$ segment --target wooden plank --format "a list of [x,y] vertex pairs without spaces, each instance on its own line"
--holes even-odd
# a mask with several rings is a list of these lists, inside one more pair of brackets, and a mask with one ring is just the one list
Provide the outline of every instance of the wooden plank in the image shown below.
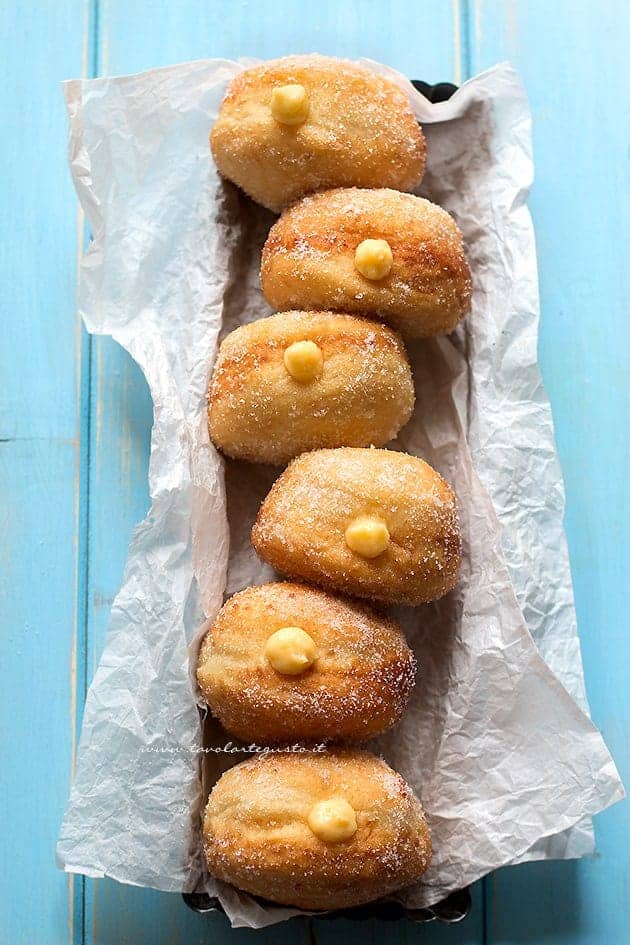
[[3,386],[0,408],[0,477],[2,544],[0,611],[4,635],[0,713],[2,718],[3,784],[0,803],[5,864],[0,880],[1,900],[0,938],[11,945],[72,942],[80,936],[83,916],[82,880],[65,876],[54,868],[54,846],[69,786],[76,735],[76,711],[83,687],[84,617],[80,585],[86,562],[81,527],[85,514],[86,415],[81,412],[81,388],[85,378],[85,339],[76,316],[76,270],[82,229],[66,164],[66,121],[59,82],[70,75],[85,74],[88,67],[87,5],[79,0],[59,0],[40,6],[36,16],[27,17],[21,4],[3,4],[0,13],[4,115],[0,168],[3,185],[3,239],[0,254],[0,275],[5,305],[0,344]]
[[[369,56],[391,64],[412,77],[435,81],[461,78],[462,31],[458,4],[400,2],[391,6],[387,17],[377,0],[340,4],[327,0],[311,6],[286,2],[223,5],[194,0],[173,4],[165,0],[150,3],[110,0],[100,8],[99,27],[100,73],[121,74],[194,58],[253,56],[265,58],[296,52],[316,51],[341,56]],[[129,358],[108,340],[93,340],[92,428],[90,477],[89,664],[91,671],[102,647],[110,603],[120,584],[131,527],[140,520],[147,506],[146,474],[151,414],[145,383]],[[230,934],[222,917],[199,918],[189,914],[173,897],[105,882],[88,883],[86,942],[113,941],[193,942],[247,936],[247,932]],[[418,927],[407,922],[385,927],[378,923],[320,922],[310,924],[318,940],[376,938],[385,933],[402,942],[418,934]],[[460,928],[424,927],[421,933],[427,942],[481,943],[482,913],[479,886],[474,917]],[[257,941],[304,940],[310,935],[307,923],[297,922],[257,935]]]
[[298,918],[269,930],[254,932],[247,929],[231,929],[227,917],[217,914],[203,916],[194,914],[183,903],[180,897],[151,890],[128,887],[107,880],[90,882],[90,895],[86,907],[89,916],[85,939],[86,943],[143,945],[160,943],[194,945],[205,945],[209,942],[219,943],[223,941],[232,945],[251,945],[253,935],[257,942],[285,945],[305,945],[309,941],[308,920]]
[[257,4],[191,0],[175,4],[167,0],[137,0],[131,3],[120,0],[106,0],[101,17],[101,46],[103,53],[103,68],[113,75],[194,59],[213,57],[249,57],[271,58],[287,54],[313,52],[354,58],[369,57],[388,63],[411,77],[434,82],[446,79],[459,80],[461,36],[458,0],[450,4],[434,0],[420,4],[405,0],[396,0],[385,8],[380,0],[353,0],[343,3],[326,0],[310,4],[296,3],[289,0],[261,0]]
[[[537,232],[542,304],[540,355],[544,378],[552,404],[567,493],[567,527],[587,683],[594,720],[602,730],[627,784],[630,779],[628,660],[627,609],[623,594],[630,565],[627,537],[630,525],[627,489],[628,445],[625,433],[630,413],[628,297],[630,278],[625,258],[628,241],[628,111],[626,106],[629,70],[626,39],[630,25],[627,4],[617,1],[601,4],[522,0],[508,4],[494,0],[478,0],[470,5],[469,42],[474,72],[509,57],[521,72],[532,104],[536,178],[530,202]],[[630,809],[625,802],[596,819],[597,857],[576,863],[533,864],[499,872],[488,887],[488,941],[506,943],[543,940],[552,935],[555,945],[627,941],[630,918],[630,869],[626,839],[630,833]]]

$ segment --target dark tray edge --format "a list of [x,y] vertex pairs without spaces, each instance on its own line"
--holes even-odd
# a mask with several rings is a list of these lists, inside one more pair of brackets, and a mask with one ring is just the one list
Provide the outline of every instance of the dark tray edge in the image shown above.
[[[456,924],[466,918],[471,909],[471,898],[469,887],[456,891],[434,906],[420,909],[407,908],[397,901],[391,900],[380,900],[353,908],[312,914],[319,919],[332,920],[341,918],[355,920],[377,919],[383,921],[397,921],[403,919],[422,924],[435,921],[445,924]],[[204,915],[215,912],[225,915],[225,911],[219,899],[202,893],[183,893],[182,897],[187,907],[196,913]],[[261,905],[277,906],[277,904],[267,902],[252,896]]]

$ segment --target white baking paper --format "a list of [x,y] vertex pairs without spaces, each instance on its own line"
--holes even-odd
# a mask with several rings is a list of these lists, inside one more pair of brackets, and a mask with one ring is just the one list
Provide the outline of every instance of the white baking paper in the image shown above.
[[[409,711],[398,726],[372,746],[406,777],[423,800],[432,831],[435,858],[423,882],[400,897],[414,907],[428,905],[502,865],[526,859],[583,855],[592,849],[591,816],[625,795],[613,761],[588,716],[562,516],[565,496],[553,440],[551,416],[536,362],[538,295],[533,232],[525,201],[532,176],[529,109],[518,77],[507,64],[496,67],[466,83],[449,102],[432,106],[392,71],[371,62],[369,67],[390,73],[406,89],[428,137],[428,169],[421,192],[451,211],[462,228],[473,271],[473,312],[453,336],[410,345],[417,390],[415,415],[392,446],[420,455],[446,475],[459,497],[465,556],[458,590],[434,605],[397,609],[421,666]],[[81,268],[80,310],[89,332],[110,335],[126,348],[144,372],[155,404],[150,466],[151,511],[134,534],[121,590],[114,603],[106,646],[86,701],[75,779],[57,847],[62,869],[170,891],[204,888],[219,895],[234,925],[262,926],[294,914],[295,909],[267,908],[204,875],[199,848],[199,720],[188,655],[227,594],[272,576],[248,544],[251,521],[278,470],[222,461],[208,440],[204,398],[219,338],[235,325],[269,313],[257,283],[260,248],[273,217],[217,178],[206,140],[228,82],[245,64],[211,59],[125,77],[66,82],[72,176],[94,236]]]

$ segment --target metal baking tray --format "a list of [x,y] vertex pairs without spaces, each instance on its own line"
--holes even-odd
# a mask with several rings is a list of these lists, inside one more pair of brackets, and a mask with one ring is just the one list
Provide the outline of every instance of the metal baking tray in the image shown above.
[[[469,889],[466,888],[453,893],[436,905],[423,909],[408,909],[396,901],[380,900],[361,906],[349,909],[313,914],[318,919],[332,920],[340,918],[354,920],[376,919],[386,921],[394,921],[405,919],[418,923],[425,923],[436,921],[447,924],[454,924],[463,920],[470,913],[471,901]],[[212,897],[205,893],[183,893],[183,899],[187,906],[198,914],[205,914],[219,912],[224,914],[224,910],[218,898]],[[278,905],[254,898],[262,905]]]
[[[469,887],[451,893],[448,897],[431,907],[419,909],[406,908],[397,901],[384,899],[353,908],[316,914],[317,918],[332,920],[340,918],[354,920],[377,919],[385,921],[393,921],[405,919],[418,923],[425,923],[436,921],[447,924],[454,924],[460,922],[469,914],[471,907],[471,897]],[[221,913],[225,915],[225,911],[219,899],[204,892],[183,893],[183,900],[189,908],[199,914]],[[455,84],[443,82],[432,85],[420,80],[412,80],[412,84],[425,98],[434,103],[448,100],[458,88]],[[203,717],[204,743],[207,741],[216,743],[216,730],[214,721]],[[206,765],[202,774],[203,793],[206,797],[209,789]],[[278,905],[253,897],[262,905]]]

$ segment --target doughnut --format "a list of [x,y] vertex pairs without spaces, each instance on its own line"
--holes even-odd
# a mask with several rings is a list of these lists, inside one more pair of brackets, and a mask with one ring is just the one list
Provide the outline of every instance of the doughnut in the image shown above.
[[260,557],[285,575],[353,595],[393,603],[419,604],[440,598],[456,585],[460,562],[460,539],[455,495],[440,475],[421,459],[399,452],[376,449],[345,448],[315,451],[296,458],[277,479],[261,506],[252,531],[252,544]]
[[271,754],[251,758],[223,773],[210,794],[203,820],[204,851],[210,874],[243,890],[274,902],[309,910],[331,910],[355,906],[385,896],[418,880],[430,863],[432,850],[428,827],[420,803],[407,783],[382,760],[361,750]]
[[461,232],[446,210],[422,198],[388,189],[364,190],[354,188],[333,190],[307,197],[285,212],[272,227],[262,252],[261,278],[264,295],[271,306],[277,309],[303,308],[332,310],[365,315],[376,315],[411,339],[450,333],[469,309],[471,298],[471,275],[464,253]]
[[355,741],[369,739],[393,725],[404,712],[413,684],[416,663],[398,625],[361,605],[300,584],[281,582],[247,588],[227,601],[202,643],[196,675],[202,692],[213,713],[229,733],[246,742],[267,745],[298,742]]
[[235,329],[222,342],[210,386],[209,401],[209,431],[214,444],[227,456],[261,463],[284,464],[300,453],[321,447],[382,445],[395,437],[411,415],[414,404],[414,386],[410,367],[401,339],[388,327],[356,317],[326,312],[282,312]]
[[243,71],[231,81],[210,136],[211,149],[218,171],[262,205],[277,212],[307,193],[339,186],[387,186],[405,191],[413,189],[423,177],[425,161],[425,140],[405,94],[394,81],[347,61],[315,55],[281,58]]

